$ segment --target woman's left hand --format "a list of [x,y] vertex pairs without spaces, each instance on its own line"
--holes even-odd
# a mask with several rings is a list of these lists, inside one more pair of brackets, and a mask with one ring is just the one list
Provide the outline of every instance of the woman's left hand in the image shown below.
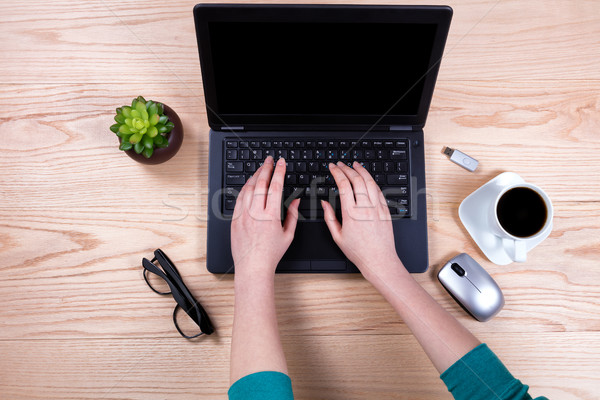
[[284,180],[286,165],[284,158],[279,158],[273,174],[274,160],[270,155],[264,163],[245,184],[238,196],[233,214],[231,229],[231,244],[236,276],[262,276],[274,274],[278,263],[292,242],[297,222],[299,199],[292,201],[288,209],[286,217],[282,227],[281,218],[281,212]]

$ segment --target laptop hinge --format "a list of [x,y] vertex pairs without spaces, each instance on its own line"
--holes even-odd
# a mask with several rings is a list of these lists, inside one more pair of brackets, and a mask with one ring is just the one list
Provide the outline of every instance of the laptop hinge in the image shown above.
[[392,131],[411,131],[413,130],[412,126],[404,125],[390,125],[389,130]]
[[244,129],[244,127],[242,126],[221,126],[221,131],[243,131]]

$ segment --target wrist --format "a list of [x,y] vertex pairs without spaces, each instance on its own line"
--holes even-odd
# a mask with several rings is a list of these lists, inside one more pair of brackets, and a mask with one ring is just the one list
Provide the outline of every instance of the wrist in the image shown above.
[[398,285],[405,282],[411,278],[410,274],[406,269],[401,261],[398,257],[394,257],[393,259],[385,261],[381,261],[381,263],[377,265],[372,264],[368,266],[363,274],[365,277],[381,294],[391,287],[398,287]]
[[235,286],[240,284],[245,285],[249,284],[256,285],[260,285],[272,283],[274,282],[274,278],[276,266],[268,266],[256,264],[247,264],[241,265],[236,265],[234,278]]
[[371,260],[367,263],[365,263],[359,268],[367,280],[374,285],[379,285],[391,279],[404,279],[410,275],[398,257],[394,255],[395,256]]

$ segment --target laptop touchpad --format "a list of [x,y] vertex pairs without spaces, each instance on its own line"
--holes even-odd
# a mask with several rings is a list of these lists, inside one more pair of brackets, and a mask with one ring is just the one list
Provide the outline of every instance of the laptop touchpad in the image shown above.
[[332,238],[330,233],[324,221],[309,221],[303,222],[299,221],[296,228],[294,239],[288,250],[283,257],[284,260],[314,259],[345,259],[345,257]]

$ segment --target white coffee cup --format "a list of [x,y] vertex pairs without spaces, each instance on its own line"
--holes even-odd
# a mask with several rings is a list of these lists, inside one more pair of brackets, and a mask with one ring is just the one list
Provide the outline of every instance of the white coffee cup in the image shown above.
[[526,261],[528,245],[546,233],[552,227],[553,209],[552,203],[546,193],[535,185],[523,182],[510,185],[502,189],[493,202],[490,211],[490,225],[494,234],[502,239],[503,245],[510,258],[518,262]]

